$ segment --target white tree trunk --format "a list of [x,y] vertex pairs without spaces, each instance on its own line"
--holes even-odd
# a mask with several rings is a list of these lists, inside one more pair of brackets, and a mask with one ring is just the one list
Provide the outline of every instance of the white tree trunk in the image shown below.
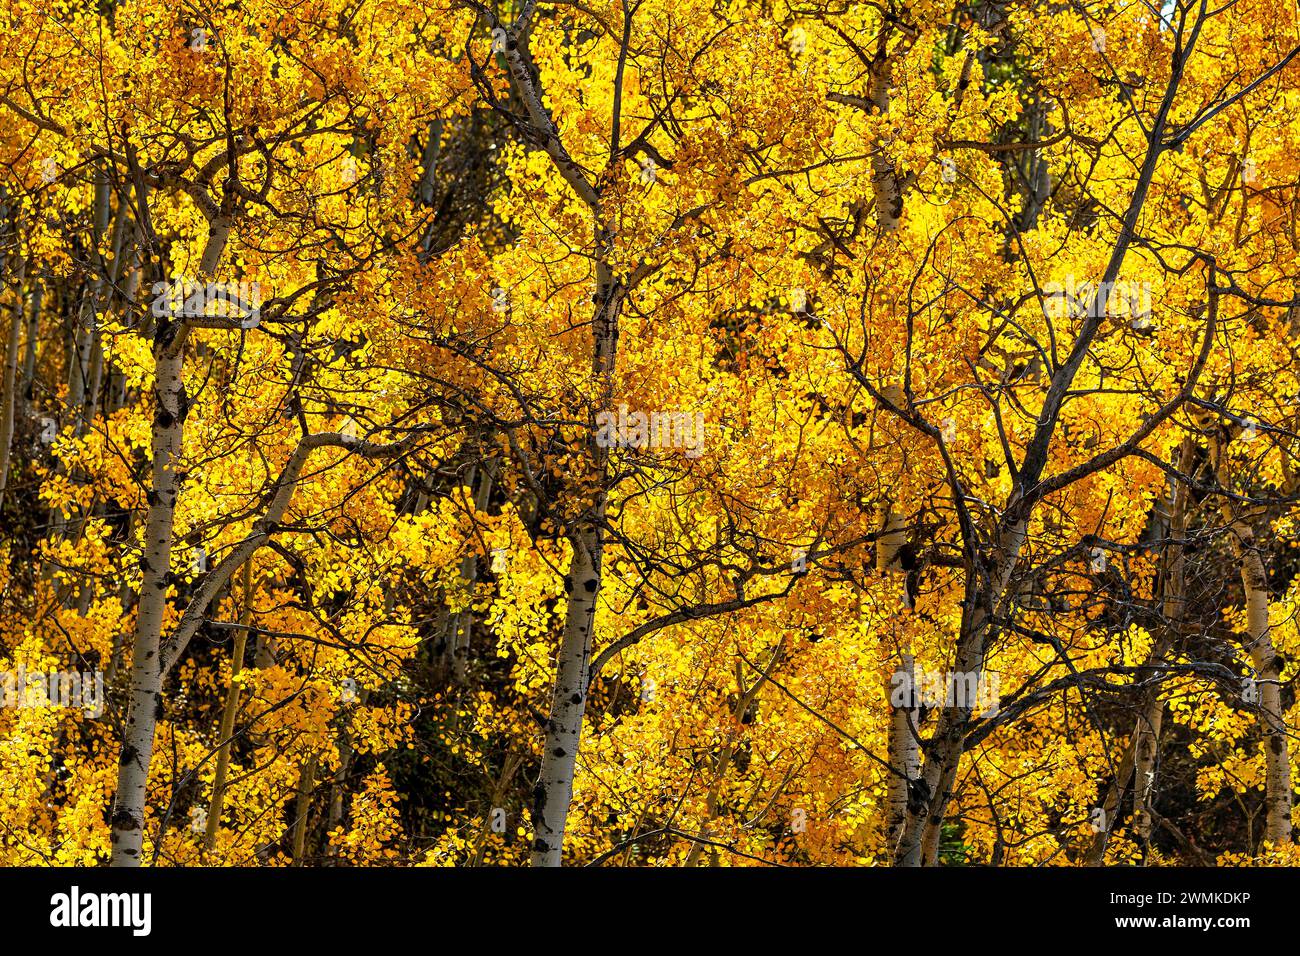
[[[534,791],[533,821],[534,827],[532,866],[560,866],[586,702],[595,610],[601,584],[604,524],[607,499],[604,487],[608,450],[599,446],[594,413],[589,423],[588,447],[593,473],[600,487],[589,513],[580,518],[569,537],[573,552],[567,583],[566,617],[558,654],[557,673],[546,730],[541,770]],[[596,312],[593,318],[592,371],[599,402],[610,408],[616,358],[621,293],[608,261],[613,236],[598,226],[596,233]],[[593,206],[593,214],[599,219],[599,206]]]
[[[111,823],[112,867],[140,866],[147,799],[147,781],[152,755],[156,725],[163,711],[161,688],[165,668],[160,644],[169,580],[175,509],[180,488],[177,466],[183,447],[183,427],[189,404],[183,384],[185,327],[161,318],[155,330],[155,412],[152,437],[152,478],[143,545],[141,590],[133,645],[129,695]],[[225,220],[212,224],[202,258],[201,275],[213,275],[230,234],[230,223]]]
[[[1291,810],[1293,801],[1287,729],[1281,695],[1281,674],[1284,664],[1272,641],[1269,617],[1270,592],[1266,565],[1248,515],[1240,512],[1234,501],[1225,495],[1220,499],[1220,511],[1228,530],[1233,551],[1239,562],[1247,617],[1246,649],[1252,661],[1258,693],[1258,716],[1264,735],[1265,767],[1266,839],[1276,845],[1292,842]],[[1214,441],[1211,452],[1219,485],[1225,490],[1231,487],[1229,455],[1225,443]]]
[[147,782],[157,720],[162,713],[160,637],[167,596],[172,545],[174,513],[179,489],[176,462],[181,454],[186,401],[183,383],[183,349],[172,349],[171,339],[160,335],[155,348],[156,374],[156,409],[152,445],[152,483],[143,544],[142,581],[133,649],[129,697],[112,819],[112,866],[140,866],[147,799]]
[[1163,701],[1157,692],[1153,693],[1139,721],[1135,745],[1134,784],[1134,809],[1137,820],[1137,835],[1145,856],[1153,829],[1151,804],[1153,799],[1158,749],[1163,717]]
[[568,580],[568,598],[565,623],[559,650],[558,669],[546,731],[541,770],[534,792],[533,823],[535,829],[532,859],[533,866],[561,866],[563,843],[585,708],[594,615],[599,588],[602,544],[600,530],[596,528],[575,536]]
[[[889,233],[896,231],[901,219],[903,207],[902,191],[894,164],[887,154],[888,142],[876,143],[871,160],[871,187],[873,192],[877,222],[882,232]],[[888,61],[871,73],[870,99],[882,117],[890,112],[890,93],[891,71]]]
[[[902,839],[907,813],[909,783],[919,777],[920,764],[917,734],[917,711],[911,706],[891,706],[888,740],[888,757],[891,770],[888,778],[887,797],[887,822],[886,833],[888,850],[892,856]],[[909,693],[908,705],[914,700],[915,676],[913,655],[904,653],[899,671],[904,677]],[[895,688],[891,680],[890,691]]]
[[1269,620],[1269,592],[1266,569],[1263,560],[1251,541],[1247,539],[1242,541],[1241,577],[1246,596],[1248,649],[1256,671],[1259,695],[1260,721],[1265,734],[1266,792],[1266,838],[1276,845],[1289,844],[1292,839],[1292,787],[1287,730],[1281,696],[1281,672],[1283,664],[1271,640]]
[[[1106,299],[1098,294],[1089,302],[1087,315],[1068,357],[1053,374],[1034,433],[1025,452],[1017,479],[1003,512],[1007,519],[988,564],[977,555],[967,581],[961,633],[956,650],[955,670],[982,680],[986,650],[995,615],[1002,611],[1011,579],[1020,560],[1033,507],[1024,505],[1026,495],[1035,487],[1048,461],[1048,452],[1066,396],[1100,327]],[[896,865],[935,864],[937,860],[945,813],[957,776],[971,710],[961,707],[944,709],[925,756],[923,806],[909,813],[895,859]],[[1171,78],[1148,136],[1147,150],[1119,235],[1102,278],[1101,289],[1110,289],[1121,271],[1164,146],[1163,136],[1182,76],[1181,66]]]

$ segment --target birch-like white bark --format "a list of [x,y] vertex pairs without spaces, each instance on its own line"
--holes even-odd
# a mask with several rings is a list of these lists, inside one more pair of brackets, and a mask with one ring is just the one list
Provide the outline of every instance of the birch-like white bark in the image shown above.
[[[894,163],[887,153],[889,142],[883,141],[876,144],[871,160],[871,187],[873,192],[877,222],[883,233],[895,233],[901,220],[903,205],[902,191]],[[888,61],[872,71],[869,99],[881,116],[887,116],[890,110],[890,93],[891,71]]]
[[600,580],[602,542],[600,528],[592,528],[573,537],[573,554],[568,575],[566,616],[558,654],[557,671],[546,729],[541,771],[535,788],[533,812],[534,836],[532,859],[533,866],[561,866],[563,844],[586,703],[593,623]]
[[1139,719],[1135,745],[1136,751],[1134,769],[1134,806],[1137,819],[1137,837],[1145,855],[1152,833],[1152,803],[1155,785],[1158,746],[1163,717],[1164,704],[1158,692],[1152,695]]
[[[902,839],[906,819],[910,784],[920,776],[920,762],[917,735],[917,711],[911,705],[913,697],[909,692],[908,706],[891,706],[888,736],[888,758],[890,769],[887,786],[886,840],[891,856]],[[904,654],[898,672],[910,690],[915,688],[915,674],[913,654]],[[895,685],[891,680],[888,691],[891,695]]]
[[[1232,549],[1239,563],[1247,621],[1246,649],[1252,661],[1258,697],[1258,719],[1264,734],[1266,839],[1277,846],[1292,842],[1291,814],[1293,801],[1287,725],[1281,695],[1281,674],[1285,664],[1272,641],[1270,619],[1270,591],[1266,564],[1249,517],[1226,494],[1220,497],[1220,512],[1227,528]],[[1210,444],[1217,482],[1225,490],[1231,488],[1230,461],[1225,441],[1215,440]]]
[[1256,672],[1260,726],[1264,732],[1266,832],[1266,839],[1278,847],[1292,841],[1292,787],[1287,728],[1281,694],[1283,662],[1272,641],[1269,617],[1270,594],[1266,567],[1251,530],[1244,522],[1238,522],[1233,529],[1240,561],[1240,574],[1245,596],[1247,619],[1247,648]]
[[[577,520],[568,535],[573,550],[567,580],[566,613],[557,656],[557,671],[545,733],[541,771],[534,789],[532,866],[561,866],[564,839],[585,710],[595,611],[601,582],[606,497],[602,489],[588,513]],[[599,401],[609,406],[616,354],[621,293],[609,264],[613,237],[604,224],[599,192],[568,152],[546,107],[522,49],[536,0],[529,0],[513,27],[506,31],[502,48],[514,91],[524,107],[532,134],[546,152],[556,170],[591,213],[595,237],[596,307],[593,319],[592,370]],[[607,452],[597,446],[594,413],[589,424],[588,447],[598,480],[603,482]]]
[[[133,658],[131,692],[113,819],[113,866],[139,866],[146,796],[146,785],[156,724],[161,708],[161,683],[183,654],[204,619],[211,602],[241,566],[271,538],[290,504],[312,450],[324,447],[341,447],[365,457],[392,457],[409,446],[404,442],[380,445],[331,432],[304,436],[289,458],[275,486],[266,510],[248,535],[237,544],[201,580],[174,631],[164,644],[160,639],[165,586],[149,588],[152,581],[159,577],[151,559],[165,550],[170,559],[172,510],[157,506],[176,499],[174,474],[169,485],[156,474],[155,487],[171,488],[171,497],[156,496],[156,505],[151,505],[146,531],[146,565]],[[160,529],[165,523],[168,534],[164,540]],[[157,709],[146,707],[145,703],[154,703]]]
[[175,326],[161,324],[155,347],[155,415],[152,440],[152,479],[143,541],[142,580],[133,647],[129,696],[111,824],[112,866],[125,867],[140,866],[144,831],[148,772],[152,756],[156,724],[162,713],[162,664],[159,645],[169,582],[175,508],[179,492],[177,465],[182,450],[184,418],[188,407],[183,384],[183,349],[168,334]]
[[[160,643],[169,582],[175,511],[180,489],[178,465],[183,450],[184,422],[189,408],[183,381],[186,327],[160,318],[154,334],[155,384],[155,412],[152,433],[152,477],[143,542],[141,591],[132,651],[130,686],[111,822],[112,867],[140,866],[144,832],[148,776],[157,724],[163,712],[162,685],[164,666]],[[231,231],[228,222],[212,226],[202,256],[202,276],[213,275]]]

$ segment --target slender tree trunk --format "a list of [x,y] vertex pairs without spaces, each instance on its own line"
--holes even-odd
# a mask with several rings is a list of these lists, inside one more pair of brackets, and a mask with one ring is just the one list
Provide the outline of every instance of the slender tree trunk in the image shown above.
[[90,342],[90,362],[78,428],[83,435],[89,429],[95,418],[102,387],[104,363],[104,356],[99,329],[96,327],[91,329]]
[[155,347],[157,409],[152,438],[152,483],[143,544],[142,581],[132,659],[129,699],[112,821],[113,866],[136,866],[140,864],[147,797],[147,777],[152,755],[156,723],[162,711],[160,638],[169,585],[174,515],[179,489],[176,463],[182,452],[183,426],[187,403],[182,379],[183,349],[175,349],[168,333],[176,327],[162,319]]
[[301,770],[295,803],[295,812],[292,834],[292,852],[293,866],[300,867],[304,865],[307,824],[310,808],[310,800],[313,792],[317,761],[317,757],[314,753],[307,760]]
[[107,313],[116,284],[128,220],[124,207],[119,210],[114,222],[110,240],[112,260],[111,264],[97,254],[99,266],[88,301],[88,366],[77,427],[79,434],[84,434],[93,424],[100,403],[105,364],[102,334],[100,330],[101,316]]
[[1086,863],[1091,866],[1099,866],[1103,864],[1108,843],[1124,795],[1128,789],[1132,780],[1142,717],[1138,716],[1133,734],[1125,748],[1120,763],[1101,803],[1102,816],[1101,825],[1095,836],[1086,856]]
[[345,729],[338,744],[339,764],[331,780],[330,789],[330,801],[327,813],[326,842],[325,855],[328,860],[333,861],[338,857],[338,847],[329,840],[329,836],[341,825],[343,819],[346,782],[354,755],[354,750]]
[[[89,259],[94,266],[93,274],[82,286],[72,319],[66,396],[62,421],[74,438],[84,435],[98,399],[97,391],[102,370],[98,309],[105,278],[105,260],[100,248],[112,214],[110,182],[102,165],[96,168],[91,243]],[[75,537],[77,528],[83,527],[88,514],[73,508],[68,516],[60,507],[51,516],[50,524],[55,538]],[[58,472],[75,480],[82,480],[61,461],[56,461]],[[87,588],[79,587],[73,591],[80,606],[88,594]]]
[[31,414],[30,404],[34,395],[35,371],[39,333],[39,323],[44,293],[43,285],[38,280],[33,282],[31,306],[27,326],[26,340],[24,346],[21,383],[19,393],[23,414]]
[[[163,709],[161,690],[164,663],[160,650],[161,630],[167,602],[175,509],[180,489],[178,462],[182,454],[184,421],[189,408],[183,380],[185,327],[161,317],[154,328],[155,406],[152,441],[152,479],[143,544],[142,581],[132,656],[129,696],[111,825],[112,866],[140,866],[147,799],[148,770],[151,762],[156,725]],[[213,224],[202,258],[202,276],[213,275],[230,231],[229,222]]]
[[[270,502],[250,533],[230,550],[215,567],[203,576],[167,643],[161,642],[161,613],[165,604],[166,564],[155,564],[155,556],[165,550],[169,558],[171,536],[157,529],[171,530],[171,509],[176,493],[175,461],[158,455],[155,460],[169,463],[156,478],[146,529],[144,576],[133,656],[130,697],[113,820],[114,865],[138,865],[148,774],[158,710],[144,705],[152,703],[161,709],[161,684],[205,619],[209,605],[230,579],[269,539],[289,507],[307,461],[316,447],[343,447],[369,458],[390,457],[407,448],[406,442],[377,445],[333,433],[304,435],[288,460],[270,495]],[[172,427],[166,413],[171,404],[162,404],[155,431]],[[167,341],[170,327],[165,317],[158,324],[160,340]],[[170,377],[159,379],[159,388],[171,390]],[[179,376],[179,362],[174,364],[174,374]]]
[[66,394],[62,417],[63,426],[73,425],[74,430],[79,430],[79,422],[85,394],[85,385],[89,364],[91,330],[87,327],[85,295],[76,308],[71,320],[71,335],[67,369]]
[[[1154,776],[1158,762],[1158,745],[1164,706],[1158,683],[1154,683],[1142,692],[1133,732],[1120,764],[1101,804],[1103,812],[1102,827],[1097,833],[1086,857],[1087,865],[1099,866],[1104,863],[1106,849],[1125,793],[1135,781],[1135,814],[1138,819],[1138,835],[1145,849],[1150,840]],[[1186,600],[1185,569],[1189,490],[1186,481],[1175,479],[1171,491],[1162,585],[1162,612],[1166,623],[1146,659],[1149,667],[1165,659],[1177,638],[1183,621]],[[1189,437],[1181,443],[1176,466],[1178,473],[1190,481],[1196,454],[1196,443]],[[1158,674],[1148,678],[1156,682]]]
[[[1281,696],[1281,672],[1285,666],[1272,641],[1270,623],[1270,589],[1263,554],[1247,515],[1239,514],[1236,505],[1226,495],[1221,497],[1220,510],[1227,528],[1234,553],[1239,562],[1247,619],[1247,649],[1255,671],[1259,721],[1264,734],[1266,777],[1265,785],[1266,839],[1275,845],[1289,844],[1292,840],[1291,814],[1293,801],[1287,726]],[[1216,477],[1221,488],[1230,489],[1229,459],[1226,443],[1215,441],[1212,450]]]
[[[534,838],[532,860],[534,866],[561,866],[564,835],[573,788],[575,767],[587,697],[593,623],[601,583],[604,523],[607,501],[605,484],[608,450],[598,445],[594,413],[588,424],[588,451],[597,490],[595,503],[569,535],[573,554],[567,579],[567,610],[557,659],[557,673],[546,730],[541,770],[534,791]],[[622,292],[608,263],[613,235],[598,227],[595,244],[597,249],[596,288],[597,309],[593,319],[593,376],[599,402],[606,408],[611,406]]]
[[[534,838],[532,860],[533,866],[559,866],[585,707],[594,615],[600,587],[607,488],[607,450],[598,445],[594,408],[587,424],[587,450],[595,491],[593,505],[571,521],[566,534],[573,550],[567,583],[567,607],[557,658],[557,674],[545,735],[541,772],[534,790],[533,812]],[[600,190],[568,153],[526,54],[532,7],[526,3],[523,14],[506,33],[503,55],[509,72],[511,85],[539,142],[557,172],[589,210],[594,234],[595,277],[592,354],[593,403],[607,409],[612,405],[620,309],[624,292],[610,265],[615,238],[601,208]],[[568,484],[584,498],[593,491],[581,482]],[[610,164],[617,154],[617,119]],[[621,105],[617,98],[614,106],[615,118]]]
[[[896,231],[901,219],[903,208],[902,190],[894,163],[887,154],[888,142],[877,143],[871,159],[871,186],[875,201],[875,212],[879,228],[887,234]],[[889,91],[892,78],[890,65],[887,61],[871,70],[870,100],[882,116],[889,114],[891,97]]]
[[1272,642],[1269,620],[1270,595],[1266,567],[1248,529],[1239,524],[1238,540],[1241,563],[1241,578],[1246,597],[1248,648],[1256,673],[1259,702],[1259,719],[1265,735],[1266,791],[1266,839],[1277,846],[1292,842],[1292,786],[1288,742],[1288,730],[1281,698],[1281,674],[1283,663]]
[[503,763],[503,768],[494,785],[475,850],[470,866],[479,867],[483,865],[492,828],[492,820],[493,816],[502,803],[509,783],[524,761],[523,756],[512,752],[508,752]]
[[541,770],[534,792],[533,819],[535,829],[532,860],[534,866],[561,866],[563,843],[586,702],[593,622],[599,588],[603,543],[599,526],[581,532],[572,538],[573,553],[568,576],[566,617],[558,654],[558,669],[546,731]]
[[1134,806],[1137,819],[1137,835],[1145,859],[1152,832],[1152,808],[1159,741],[1163,717],[1164,703],[1158,693],[1152,694],[1146,709],[1140,717],[1136,746],[1134,792]]
[[[902,675],[909,692],[908,706],[891,706],[888,734],[888,757],[891,772],[888,776],[886,838],[891,857],[902,839],[907,813],[910,783],[919,777],[920,763],[917,736],[917,710],[909,705],[915,700],[910,692],[915,686],[914,660],[912,654],[903,654],[898,673]],[[892,680],[886,693],[893,693]]]
[[[918,787],[926,798],[909,803],[903,835],[895,855],[895,866],[933,865],[937,863],[945,812],[955,784],[971,714],[969,705],[943,709],[933,736],[928,743],[925,763]],[[983,679],[983,665],[995,613],[994,600],[1000,604],[1008,589],[1010,580],[1026,538],[1026,523],[1023,519],[1014,522],[1000,537],[997,559],[992,568],[979,567],[968,577],[963,612],[962,638],[958,642],[953,668],[955,672]]]
[[[445,641],[444,653],[451,666],[447,668],[454,683],[463,685],[466,680],[470,646],[473,632],[473,607],[467,608],[451,616]],[[475,468],[470,480],[473,490],[475,511],[482,512],[486,510],[493,484],[493,478],[490,465],[486,463]],[[477,578],[478,564],[476,556],[472,553],[466,555],[462,561],[460,576],[471,593]]]
[[[767,665],[747,689],[745,685],[742,663],[738,658],[736,663],[737,703],[731,714],[730,734],[716,762],[709,790],[706,795],[706,822],[700,835],[703,839],[694,841],[683,865],[687,867],[697,866],[705,845],[703,840],[712,838],[711,822],[716,818],[720,793],[735,755],[744,723],[745,714],[751,709],[757,696],[779,662],[784,651],[785,643],[783,638],[778,643]],[[716,866],[717,850],[713,846],[712,859]]]
[[[955,653],[955,670],[982,680],[985,657],[996,614],[1004,609],[1009,586],[1022,552],[1033,507],[1025,499],[1039,481],[1048,462],[1050,447],[1065,399],[1103,322],[1108,296],[1121,271],[1164,146],[1165,131],[1192,47],[1182,50],[1149,132],[1146,154],[1116,242],[1098,287],[1101,291],[1090,300],[1082,326],[1067,357],[1053,373],[1039,416],[1006,507],[991,559],[967,552],[968,566],[961,633]],[[945,708],[932,739],[927,746],[923,774],[924,790],[915,810],[910,807],[903,837],[895,857],[896,865],[936,864],[945,813],[956,780],[971,714],[970,708]]]
[[24,267],[19,266],[15,295],[6,341],[5,360],[0,395],[0,510],[2,510],[7,486],[18,399],[17,379],[20,345],[20,335],[25,316],[22,292]]
[[231,678],[223,710],[219,731],[219,747],[207,822],[204,845],[205,852],[212,850],[219,830],[226,790],[226,784],[234,726],[239,707],[241,694],[238,680],[246,650],[248,627],[250,623],[253,597],[252,580],[252,559],[244,563],[243,576],[243,603],[239,619],[240,627],[235,631],[231,657]]
[[[910,786],[920,775],[919,745],[917,738],[917,712],[912,707],[894,707],[891,702],[887,739],[890,772],[887,784],[886,809],[886,841],[892,858],[902,865],[916,865],[920,846],[914,843],[904,848],[904,833],[906,825]],[[871,182],[877,224],[882,233],[891,234],[897,231],[903,211],[903,193],[895,165],[887,154],[888,143],[882,142],[877,145],[871,160],[872,173]],[[884,510],[882,535],[877,544],[877,570],[883,574],[898,570],[897,557],[906,537],[904,517],[887,504]],[[890,112],[891,69],[887,60],[872,70],[869,99],[883,117]],[[915,674],[913,658],[910,653],[903,656],[900,672],[906,675],[910,699]],[[892,680],[885,691],[892,696]]]

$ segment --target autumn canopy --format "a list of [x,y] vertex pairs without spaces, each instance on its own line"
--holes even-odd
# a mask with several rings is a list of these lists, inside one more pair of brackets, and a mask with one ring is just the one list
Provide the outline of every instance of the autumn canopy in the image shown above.
[[874,865],[1293,864],[1300,653],[1300,25],[1294,3],[1176,0],[805,3],[679,0],[125,0],[0,0],[0,865]]

